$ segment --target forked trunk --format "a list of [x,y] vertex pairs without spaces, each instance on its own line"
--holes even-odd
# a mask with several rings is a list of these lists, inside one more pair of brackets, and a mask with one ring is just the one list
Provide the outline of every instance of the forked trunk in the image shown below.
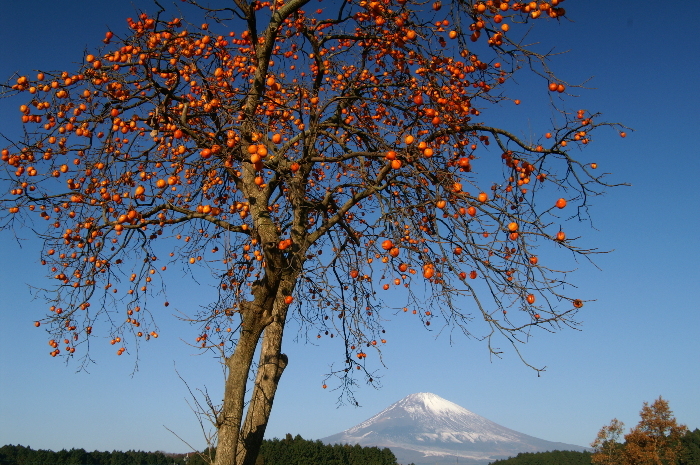
[[[290,274],[278,281],[274,287],[278,292],[262,292],[256,296],[256,302],[266,302],[261,307],[252,302],[243,313],[244,321],[244,330],[234,353],[227,361],[229,371],[224,394],[224,406],[219,419],[217,450],[214,465],[255,465],[262,443],[280,378],[287,364],[287,356],[281,353],[282,340],[288,305],[280,298],[264,298],[271,295],[292,295],[296,274]],[[243,417],[246,388],[254,353],[262,335],[260,356],[252,392],[244,422]]]
[[246,418],[240,435],[236,465],[255,465],[262,443],[280,378],[288,362],[287,356],[281,353],[281,348],[284,325],[279,321],[275,321],[265,328],[258,369],[251,399],[247,409]]
[[257,345],[264,329],[271,319],[268,312],[262,312],[260,308],[250,305],[242,312],[243,318],[241,333],[235,351],[226,361],[228,374],[225,385],[223,407],[217,419],[218,439],[214,465],[231,465],[238,463],[237,456],[240,452],[238,448],[243,414],[247,381]]

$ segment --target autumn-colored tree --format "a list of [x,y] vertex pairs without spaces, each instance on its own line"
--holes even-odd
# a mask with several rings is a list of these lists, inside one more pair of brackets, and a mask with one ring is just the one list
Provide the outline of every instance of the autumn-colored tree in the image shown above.
[[623,454],[623,445],[619,442],[624,432],[624,423],[614,418],[609,425],[602,428],[599,432],[595,440],[591,445],[595,452],[591,459],[591,463],[603,465],[616,465],[624,463]]
[[682,439],[687,431],[686,426],[678,424],[671,410],[667,401],[660,397],[650,406],[646,401],[640,413],[641,421],[624,436],[624,445],[618,442],[624,428],[624,424],[615,419],[607,426],[602,428],[595,441],[591,445],[595,452],[592,457],[592,463],[604,465],[668,465],[675,464],[681,455],[683,447]]
[[[19,109],[25,137],[15,139],[0,152],[4,168],[1,227],[19,234],[39,232],[45,243],[40,258],[56,286],[45,289],[49,302],[48,314],[35,323],[49,329],[53,356],[76,356],[96,334],[106,335],[120,355],[159,335],[151,310],[167,302],[165,283],[170,269],[179,265],[195,276],[211,272],[218,287],[202,297],[202,310],[187,317],[196,328],[196,346],[219,355],[227,369],[224,399],[210,417],[217,430],[216,464],[255,464],[279,380],[288,362],[282,351],[283,331],[293,312],[320,337],[329,335],[342,343],[341,365],[325,381],[348,389],[355,373],[373,382],[367,363],[385,342],[386,313],[418,313],[424,326],[436,322],[488,341],[489,351],[500,354],[493,337],[501,335],[516,348],[536,329],[551,331],[576,324],[575,315],[584,302],[569,294],[564,269],[537,254],[556,250],[584,257],[596,251],[582,247],[562,229],[564,218],[585,218],[590,199],[609,185],[582,151],[602,126],[622,131],[620,124],[605,123],[596,112],[568,108],[567,84],[550,70],[550,48],[524,45],[520,39],[527,30],[560,21],[566,15],[558,0],[525,3],[501,0],[424,3],[416,0],[337,1],[313,4],[308,0],[221,0],[219,9],[186,1],[205,20],[201,26],[162,10],[128,19],[128,34],[106,32],[103,48],[88,52],[80,69],[13,76],[3,92],[8,103],[25,96]],[[540,84],[530,95],[550,101],[554,110],[547,133],[519,136],[499,125],[519,100],[511,95],[513,77],[530,71]],[[381,292],[392,288],[392,304],[382,301]]]

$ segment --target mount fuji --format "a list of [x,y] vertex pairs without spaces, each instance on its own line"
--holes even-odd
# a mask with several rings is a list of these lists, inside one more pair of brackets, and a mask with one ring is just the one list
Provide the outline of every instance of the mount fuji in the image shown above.
[[458,405],[431,393],[419,393],[409,395],[367,420],[343,432],[321,439],[325,444],[346,443],[390,448],[397,458],[398,462],[404,464],[414,463],[418,465],[443,463],[459,463],[480,464],[516,455],[521,452],[535,452],[553,450],[567,450],[584,451],[584,447],[539,439],[501,426]]

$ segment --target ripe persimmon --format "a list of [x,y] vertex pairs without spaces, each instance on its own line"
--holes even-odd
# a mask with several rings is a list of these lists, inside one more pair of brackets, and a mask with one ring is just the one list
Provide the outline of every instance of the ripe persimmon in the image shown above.
[[564,198],[560,198],[556,201],[555,205],[557,208],[562,209],[567,206],[567,202]]

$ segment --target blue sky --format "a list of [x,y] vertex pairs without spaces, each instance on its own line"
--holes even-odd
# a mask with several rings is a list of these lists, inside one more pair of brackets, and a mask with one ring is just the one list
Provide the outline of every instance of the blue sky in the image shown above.
[[[530,363],[548,368],[539,378],[508,350],[503,359],[490,360],[484,344],[426,331],[407,315],[392,316],[381,376],[382,389],[363,387],[356,393],[362,407],[336,407],[337,393],[319,388],[339,348],[325,340],[315,346],[288,330],[285,349],[291,361],[281,381],[267,436],[280,437],[289,432],[314,440],[347,429],[412,392],[432,392],[507,427],[548,440],[588,446],[600,428],[616,417],[633,427],[643,402],[665,397],[681,423],[700,429],[700,313],[698,276],[700,213],[696,165],[700,152],[697,146],[700,66],[695,58],[700,52],[700,38],[672,21],[660,25],[659,2],[626,0],[621,2],[568,0],[564,5],[572,21],[553,26],[535,39],[557,44],[557,50],[572,50],[553,63],[553,68],[572,81],[593,77],[579,98],[582,107],[601,111],[609,121],[620,122],[634,129],[624,140],[611,131],[598,137],[587,153],[617,182],[631,183],[594,200],[593,227],[571,226],[584,235],[584,244],[615,252],[595,257],[597,268],[583,261],[572,278],[588,303],[582,311],[583,330],[538,335],[522,350]],[[196,448],[205,446],[200,429],[188,406],[188,391],[177,372],[195,389],[206,387],[214,399],[221,395],[222,371],[211,355],[199,355],[179,339],[191,333],[167,312],[160,316],[161,337],[143,347],[134,373],[135,357],[115,357],[113,346],[94,344],[89,374],[48,356],[47,336],[31,323],[43,315],[44,303],[33,299],[27,284],[43,285],[44,270],[38,263],[38,246],[33,240],[20,243],[3,231],[0,290],[0,444],[22,444],[37,448],[131,449],[185,451],[189,448],[165,428],[172,430]],[[125,27],[124,17],[135,15],[131,2],[9,2],[0,18],[0,77],[36,69],[72,69],[82,58],[84,50],[98,46],[108,26],[117,31]],[[549,97],[522,84],[522,106],[504,107],[509,123],[525,131],[539,120],[534,102]],[[19,123],[15,102],[0,100],[1,133],[17,134]],[[206,303],[196,299],[201,290],[191,283],[181,282],[175,300],[182,310]],[[690,19],[700,16],[700,4],[686,1],[683,8],[667,12]],[[150,10],[153,6],[145,0],[136,4]]]

